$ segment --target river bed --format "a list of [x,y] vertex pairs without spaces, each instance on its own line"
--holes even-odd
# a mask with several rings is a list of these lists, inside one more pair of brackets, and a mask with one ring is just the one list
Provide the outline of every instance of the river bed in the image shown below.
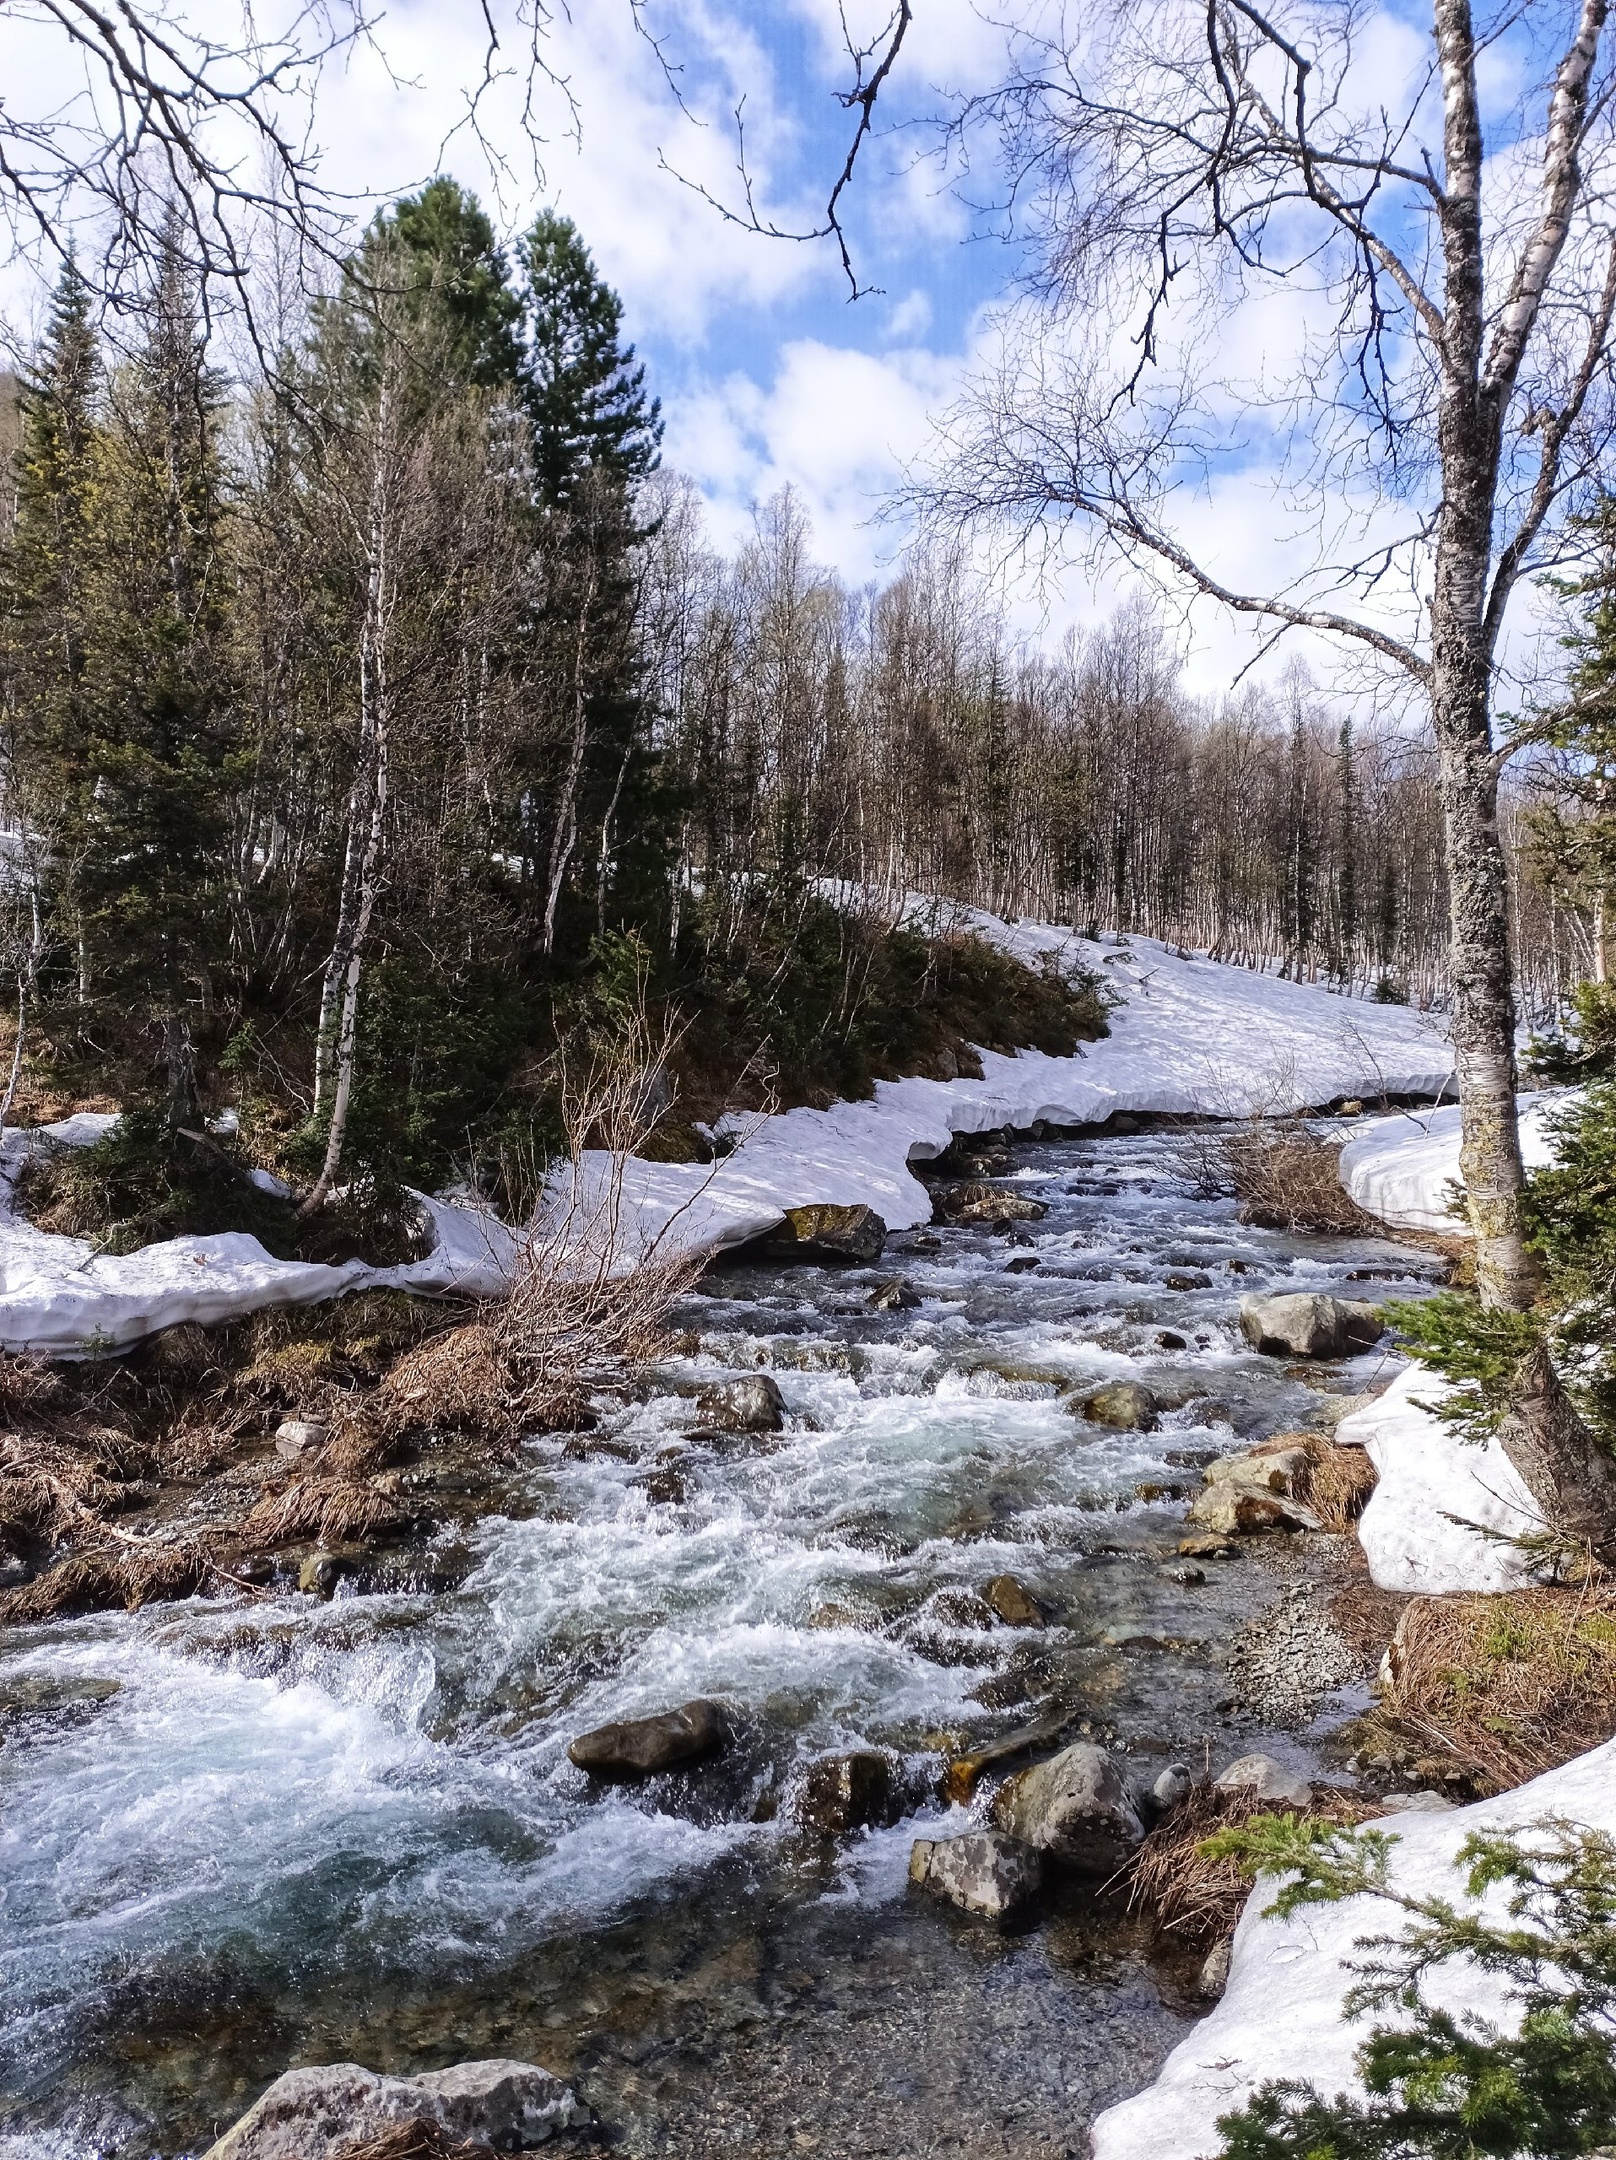
[[[1416,1295],[1435,1271],[1407,1247],[1247,1229],[1213,1187],[1204,1132],[1161,1130],[1013,1148],[1013,1184],[1050,1205],[1041,1222],[897,1236],[878,1270],[716,1270],[679,1317],[698,1339],[592,1439],[531,1442],[495,1516],[443,1536],[438,1592],[154,1607],[0,1637],[0,2051],[0,2152],[10,2160],[195,2153],[286,2067],[342,2059],[403,2073],[495,2053],[539,2061],[570,2078],[627,2155],[1076,2154],[1095,2110],[1143,2083],[1197,2014],[1193,1961],[1162,1954],[1114,1898],[1070,1886],[1020,1932],[975,1924],[907,1888],[909,1844],[968,1822],[936,1796],[943,1758],[1052,1713],[1118,1748],[1141,1783],[1175,1760],[1215,1767],[1259,1745],[1294,1762],[1332,1762],[1331,1734],[1364,1699],[1361,1672],[1283,1723],[1235,1691],[1226,1658],[1240,1632],[1352,1574],[1350,1540],[1271,1537],[1180,1582],[1182,1515],[1203,1461],[1243,1440],[1317,1421],[1317,1383],[1351,1393],[1382,1368],[1377,1354],[1302,1376],[1238,1339],[1239,1296],[1268,1288]],[[593,1790],[564,1753],[576,1732],[702,1695],[726,1702],[735,1737],[723,1757],[630,1789]],[[889,1751],[907,1812],[893,1828],[830,1841],[797,1827],[794,1784],[808,1760],[855,1746]],[[697,1384],[759,1367],[774,1373],[789,1411],[781,1436],[691,1446]],[[1167,1405],[1155,1432],[1110,1432],[1074,1416],[1063,1395],[1139,1378]],[[976,1592],[999,1572],[1014,1573],[1051,1612],[1042,1630],[986,1625]],[[879,1312],[871,1290],[898,1280],[920,1303]],[[659,1500],[644,1489],[648,1467],[676,1473]]]

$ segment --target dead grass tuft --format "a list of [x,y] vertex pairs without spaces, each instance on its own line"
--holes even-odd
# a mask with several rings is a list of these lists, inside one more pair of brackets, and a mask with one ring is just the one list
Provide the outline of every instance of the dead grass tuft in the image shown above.
[[487,2160],[491,2148],[476,2141],[456,2142],[439,2122],[431,2119],[421,2119],[392,2125],[365,2138],[336,2148],[331,2160]]
[[0,1596],[0,1625],[28,1625],[59,1617],[122,1607],[132,1611],[153,1600],[186,1597],[208,1586],[218,1573],[207,1547],[195,1540],[172,1543],[148,1539],[130,1541],[69,1557],[27,1583]]
[[316,1476],[295,1479],[280,1493],[267,1492],[250,1512],[241,1530],[242,1542],[249,1547],[268,1548],[307,1539],[326,1545],[360,1542],[385,1530],[399,1527],[403,1518],[386,1496],[365,1484],[344,1477]]
[[1482,1795],[1507,1790],[1584,1752],[1616,1734],[1616,1590],[1583,1588],[1529,1588],[1505,1594],[1412,1599],[1403,1612],[1387,1656],[1388,1683],[1374,1721],[1410,1736],[1461,1771]]
[[[1234,1930],[1252,1883],[1234,1859],[1212,1860],[1199,1848],[1215,1832],[1279,1810],[1246,1791],[1222,1792],[1210,1783],[1202,1783],[1151,1829],[1122,1872],[1130,1911],[1147,1910],[1159,1928],[1188,1945],[1203,1950]],[[1308,1817],[1348,1826],[1370,1819],[1380,1811],[1375,1801],[1343,1790],[1320,1794]]]
[[1308,1468],[1299,1479],[1295,1497],[1319,1516],[1323,1529],[1346,1535],[1354,1529],[1378,1481],[1377,1472],[1365,1449],[1338,1445],[1331,1436],[1309,1431],[1280,1435],[1266,1445],[1304,1448],[1309,1458]]
[[1383,1236],[1385,1228],[1353,1203],[1339,1179],[1340,1143],[1322,1140],[1302,1124],[1252,1124],[1238,1126],[1220,1138],[1224,1163],[1239,1200],[1242,1220],[1260,1227],[1344,1235],[1370,1233]]
[[479,1321],[438,1334],[404,1356],[384,1380],[374,1399],[374,1414],[382,1428],[402,1432],[419,1429],[462,1429],[503,1437],[513,1430],[512,1399],[514,1391],[510,1365],[493,1327]]

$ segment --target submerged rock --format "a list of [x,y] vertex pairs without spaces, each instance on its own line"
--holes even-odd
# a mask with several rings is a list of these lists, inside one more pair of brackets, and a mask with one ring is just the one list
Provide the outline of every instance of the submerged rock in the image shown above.
[[861,1750],[809,1763],[795,1801],[794,1813],[804,1827],[828,1835],[845,1835],[865,1827],[884,1827],[893,1820],[892,1771],[887,1756],[873,1750]]
[[1011,1627],[1044,1628],[1047,1616],[1042,1605],[1014,1575],[1000,1573],[981,1586],[981,1598],[1001,1622]]
[[1230,1764],[1215,1780],[1216,1789],[1223,1792],[1243,1792],[1262,1802],[1282,1807],[1304,1809],[1312,1806],[1313,1786],[1303,1775],[1287,1768],[1270,1755],[1255,1752]]
[[1143,1827],[1119,1768],[1105,1749],[1091,1743],[1079,1743],[1010,1779],[995,1798],[993,1813],[996,1823],[1011,1835],[1085,1874],[1110,1875],[1143,1838]]
[[1384,1333],[1384,1323],[1377,1306],[1314,1293],[1246,1297],[1241,1301],[1240,1322],[1243,1335],[1262,1355],[1336,1358],[1370,1346]]
[[541,2066],[493,2058],[411,2078],[386,2077],[349,2063],[292,2070],[275,2081],[248,2112],[208,2149],[206,2160],[316,2160],[400,2126],[426,2122],[437,2124],[452,2138],[507,2152],[543,2144],[560,2131],[587,2126],[593,2118],[568,2087]]
[[1117,1430],[1153,1431],[1157,1423],[1157,1404],[1150,1390],[1137,1382],[1123,1381],[1101,1388],[1082,1400],[1082,1415],[1090,1421]]
[[728,1433],[751,1432],[779,1432],[783,1423],[785,1406],[778,1385],[769,1374],[758,1373],[703,1388],[697,1401],[705,1424],[714,1431]]
[[943,1840],[917,1840],[912,1847],[908,1879],[970,1913],[989,1918],[1008,1918],[1025,1907],[1043,1885],[1042,1857],[1026,1844],[1000,1831],[986,1829]]
[[673,1710],[637,1720],[616,1721],[574,1738],[568,1749],[569,1760],[592,1776],[605,1780],[626,1780],[647,1776],[704,1756],[722,1747],[728,1736],[723,1711],[718,1703],[698,1698]]
[[872,1265],[880,1259],[887,1235],[886,1222],[866,1205],[838,1206],[829,1204],[790,1209],[779,1226],[751,1244],[749,1250],[761,1260],[778,1264],[845,1264]]

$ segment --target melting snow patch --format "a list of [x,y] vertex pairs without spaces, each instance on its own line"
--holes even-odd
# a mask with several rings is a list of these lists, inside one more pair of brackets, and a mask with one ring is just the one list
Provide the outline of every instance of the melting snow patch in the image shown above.
[[[1235,1937],[1229,1986],[1217,2007],[1170,2055],[1156,2082],[1143,2093],[1102,2113],[1093,2128],[1093,2160],[1197,2160],[1220,2151],[1217,2118],[1243,2105],[1254,2087],[1267,2079],[1310,2080],[1326,2096],[1357,2088],[1353,2058],[1374,2019],[1341,2020],[1359,1936],[1399,1932],[1403,1916],[1385,1900],[1358,1898],[1336,1906],[1306,1908],[1285,1922],[1263,1916],[1274,1886],[1260,1882],[1247,1904]],[[1480,1828],[1521,1828],[1552,1814],[1595,1828],[1616,1832],[1616,1746],[1614,1740],[1506,1795],[1445,1814],[1410,1813],[1384,1819],[1396,1839],[1390,1877],[1400,1890],[1464,1899],[1452,1858],[1467,1834]],[[1427,1983],[1428,2000],[1456,2012],[1472,2011],[1509,2027],[1511,2011],[1501,1981],[1462,1960],[1437,1969]],[[1381,2022],[1395,2023],[1395,2013],[1381,2012]]]
[[[1461,1114],[1457,1103],[1431,1109],[1410,1111],[1372,1121],[1359,1128],[1340,1153],[1340,1175],[1348,1193],[1357,1205],[1395,1227],[1451,1235],[1469,1235],[1468,1225],[1449,1211],[1450,1189],[1460,1181]],[[1528,1170],[1545,1167],[1555,1159],[1545,1124],[1551,1113],[1565,1108],[1575,1097],[1564,1092],[1522,1096],[1519,1103],[1522,1153]]]

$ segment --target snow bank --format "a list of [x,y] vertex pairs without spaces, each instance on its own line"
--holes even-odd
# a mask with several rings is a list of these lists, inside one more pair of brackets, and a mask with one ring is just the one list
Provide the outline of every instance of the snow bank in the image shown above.
[[[1408,1111],[1370,1121],[1359,1128],[1340,1152],[1340,1175],[1350,1197],[1361,1207],[1393,1227],[1467,1236],[1469,1226],[1448,1211],[1449,1186],[1458,1182],[1461,1118],[1457,1103],[1432,1109]],[[1574,1097],[1562,1091],[1521,1096],[1519,1103],[1521,1143],[1527,1169],[1546,1167],[1554,1160],[1545,1120]]]
[[[1284,1921],[1262,1917],[1271,1892],[1261,1883],[1249,1900],[1235,1937],[1230,1981],[1220,2004],[1170,2055],[1156,2082],[1143,2093],[1104,2112],[1093,2125],[1093,2160],[1197,2160],[1220,2151],[1217,2117],[1243,2104],[1253,2087],[1268,2078],[1311,2080],[1326,2096],[1354,2087],[1353,2055],[1374,2019],[1343,2023],[1340,2011],[1360,1935],[1400,1931],[1402,1916],[1384,1899],[1359,1898],[1338,1906],[1309,1908]],[[1397,1838],[1390,1875],[1399,1889],[1463,1898],[1451,1860],[1465,1837],[1476,1828],[1520,1828],[1553,1813],[1591,1827],[1616,1832],[1616,1740],[1508,1794],[1449,1813],[1408,1813],[1384,1821]],[[1428,1999],[1454,2011],[1471,2010],[1508,2025],[1508,2004],[1501,1981],[1460,1960],[1432,1974]],[[1491,1909],[1502,1910],[1502,1891],[1489,1900]]]
[[15,1217],[11,1189],[29,1148],[42,1136],[66,1145],[92,1145],[115,1121],[109,1116],[85,1113],[30,1132],[8,1132],[0,1152],[0,1348],[64,1355],[115,1348],[188,1320],[209,1326],[269,1305],[315,1303],[361,1287],[400,1287],[424,1294],[498,1295],[506,1283],[515,1241],[510,1230],[485,1211],[421,1197],[434,1233],[433,1250],[420,1260],[384,1270],[355,1262],[336,1267],[276,1259],[254,1237],[242,1234],[174,1238],[123,1256],[100,1255],[84,1240],[43,1232]]
[[1364,1446],[1380,1477],[1361,1519],[1358,1533],[1375,1583],[1383,1589],[1433,1595],[1511,1590],[1532,1577],[1527,1556],[1482,1534],[1486,1530],[1509,1538],[1542,1530],[1541,1516],[1521,1478],[1495,1440],[1471,1445],[1418,1404],[1440,1398],[1444,1383],[1427,1370],[1410,1365],[1379,1399],[1342,1420],[1335,1435],[1341,1444]]
[[[791,1111],[764,1121],[732,1156],[710,1167],[631,1162],[622,1190],[619,1235],[625,1261],[648,1248],[706,1251],[732,1246],[774,1226],[789,1208],[818,1203],[870,1205],[897,1231],[929,1221],[930,1198],[908,1165],[941,1153],[956,1133],[1099,1122],[1119,1111],[1245,1115],[1315,1106],[1352,1094],[1439,1093],[1450,1077],[1451,1056],[1436,1022],[1407,1008],[1371,1005],[1179,952],[1149,939],[1090,942],[1058,927],[952,910],[949,917],[1024,959],[1092,969],[1124,1001],[1112,1015],[1110,1037],[1068,1058],[982,1053],[982,1080],[880,1082],[873,1101]],[[404,1268],[325,1267],[275,1260],[250,1236],[176,1239],[119,1259],[95,1255],[87,1244],[0,1219],[0,1347],[58,1353],[119,1346],[182,1320],[217,1322],[267,1304],[314,1302],[364,1285],[496,1295],[504,1286],[515,1247],[511,1233],[482,1211],[429,1201],[438,1243],[429,1257]],[[610,1162],[586,1158],[586,1179],[598,1190],[610,1182]],[[0,1168],[15,1167],[28,1135],[9,1135]],[[97,1120],[80,1132],[47,1127],[54,1138],[88,1140]]]
[[[736,1155],[716,1167],[633,1164],[625,1190],[625,1240],[632,1247],[722,1249],[773,1227],[788,1208],[817,1203],[869,1205],[896,1231],[929,1221],[930,1196],[908,1166],[941,1154],[956,1134],[1102,1122],[1118,1111],[1240,1116],[1293,1111],[1360,1094],[1438,1094],[1451,1080],[1451,1055],[1437,1022],[1408,1008],[1373,1005],[1179,952],[1154,940],[1089,941],[1055,925],[1010,923],[957,907],[946,920],[982,935],[1030,965],[1048,954],[1065,969],[1091,969],[1124,1001],[1111,1014],[1111,1035],[1065,1059],[1030,1050],[1009,1056],[983,1051],[981,1080],[878,1082],[873,1101],[793,1110],[763,1121]],[[608,1165],[598,1158],[587,1166],[594,1179],[605,1179]]]

